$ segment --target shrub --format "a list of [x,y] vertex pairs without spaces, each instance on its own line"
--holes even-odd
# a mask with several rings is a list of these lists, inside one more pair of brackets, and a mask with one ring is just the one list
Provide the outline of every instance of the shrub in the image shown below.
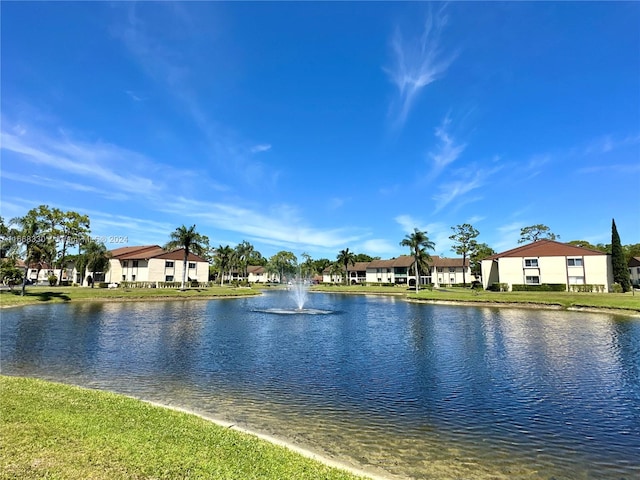
[[565,284],[542,284],[538,285],[518,284],[512,284],[512,291],[532,291],[536,292],[541,291],[553,291],[555,292],[564,291],[568,290]]
[[614,283],[611,289],[612,293],[623,293],[623,287],[618,283]]
[[58,278],[54,275],[49,275],[48,277],[48,281],[50,286],[55,286],[57,283]]
[[491,285],[487,288],[487,290],[499,292],[505,292],[509,290],[509,287],[507,283],[500,283],[496,282]]
[[106,288],[104,289],[108,288],[108,283],[106,282],[98,282],[98,285],[97,283],[98,288]]
[[605,286],[601,284],[573,284],[569,286],[569,291],[573,292],[582,293],[587,293],[596,292],[601,293],[605,291]]

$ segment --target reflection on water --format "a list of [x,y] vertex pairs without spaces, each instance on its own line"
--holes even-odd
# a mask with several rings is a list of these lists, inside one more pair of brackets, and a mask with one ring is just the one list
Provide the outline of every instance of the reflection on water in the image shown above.
[[285,293],[273,292],[258,298],[211,301],[45,305],[2,311],[1,360],[3,374],[32,376],[116,391],[187,408],[283,438],[346,461],[411,478],[636,478],[640,473],[640,320],[603,314],[409,304],[394,298],[311,294],[305,307],[333,313],[322,315],[273,315],[273,309],[291,309]]

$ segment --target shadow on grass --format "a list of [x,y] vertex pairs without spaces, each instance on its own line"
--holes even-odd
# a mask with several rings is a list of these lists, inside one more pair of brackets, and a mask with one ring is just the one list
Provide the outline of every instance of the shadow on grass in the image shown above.
[[[55,299],[65,302],[72,300],[69,296],[63,293],[59,292],[49,291],[31,292],[27,289],[25,293],[24,297],[29,298],[35,298],[39,301],[44,302],[51,301]],[[10,293],[16,296],[21,296],[21,289],[17,288],[5,293]]]

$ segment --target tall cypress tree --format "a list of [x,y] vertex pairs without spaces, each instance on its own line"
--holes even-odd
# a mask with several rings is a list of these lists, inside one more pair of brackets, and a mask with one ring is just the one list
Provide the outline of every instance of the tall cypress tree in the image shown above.
[[621,241],[616,226],[614,218],[612,221],[612,241],[611,239],[613,278],[614,282],[619,284],[622,288],[623,292],[629,292],[631,287],[630,282],[630,277],[628,267],[625,261],[625,256],[622,247]]

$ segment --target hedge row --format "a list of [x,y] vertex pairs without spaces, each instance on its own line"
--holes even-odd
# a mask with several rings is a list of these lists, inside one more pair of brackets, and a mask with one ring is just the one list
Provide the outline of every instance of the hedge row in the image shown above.
[[542,284],[538,285],[518,284],[512,284],[512,291],[546,291],[563,292],[567,290],[566,284]]

